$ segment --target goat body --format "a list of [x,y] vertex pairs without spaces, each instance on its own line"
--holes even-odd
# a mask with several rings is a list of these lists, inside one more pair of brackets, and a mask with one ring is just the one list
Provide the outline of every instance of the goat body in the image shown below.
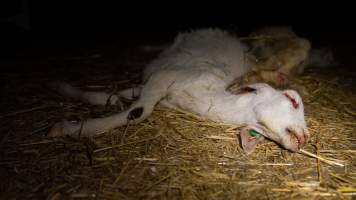
[[[264,83],[257,83],[244,86],[234,95],[226,90],[233,81],[250,71],[251,65],[246,55],[247,48],[238,38],[224,31],[217,29],[203,29],[196,31],[181,33],[176,37],[175,42],[147,66],[144,72],[142,86],[134,89],[139,97],[128,109],[122,112],[105,118],[89,119],[82,123],[74,123],[66,121],[56,124],[48,134],[52,136],[69,135],[78,134],[79,130],[82,136],[92,136],[129,123],[138,123],[147,118],[152,112],[156,104],[159,103],[170,108],[186,110],[197,114],[205,118],[218,122],[233,124],[248,124],[240,134],[242,145],[246,153],[251,153],[257,144],[266,137],[280,144],[291,151],[296,151],[306,143],[309,137],[304,118],[304,110],[302,100],[298,93],[293,90],[277,90]],[[90,93],[77,90],[65,83],[55,82],[50,86],[64,95],[75,97],[93,104],[105,104],[108,94],[102,93]],[[253,137],[247,133],[251,130],[255,130],[262,134],[262,137]],[[130,90],[121,91],[119,94],[127,98],[132,98]]]

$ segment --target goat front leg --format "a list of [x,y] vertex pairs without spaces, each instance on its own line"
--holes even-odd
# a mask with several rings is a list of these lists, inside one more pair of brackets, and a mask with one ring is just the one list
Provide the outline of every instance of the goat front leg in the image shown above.
[[62,122],[56,123],[52,128],[48,134],[49,137],[54,137],[66,135],[75,136],[93,136],[105,132],[109,130],[125,124],[129,123],[129,111],[125,111],[108,117],[100,118],[96,118],[90,119],[80,122],[70,122],[66,120]]
[[106,132],[110,130],[124,125],[130,123],[135,124],[141,122],[151,114],[156,103],[160,99],[140,99],[134,103],[126,110],[120,113],[109,116],[108,117],[87,119],[81,122],[73,122],[65,121],[55,124],[52,128],[47,136],[54,137],[66,135],[77,136],[94,136]]

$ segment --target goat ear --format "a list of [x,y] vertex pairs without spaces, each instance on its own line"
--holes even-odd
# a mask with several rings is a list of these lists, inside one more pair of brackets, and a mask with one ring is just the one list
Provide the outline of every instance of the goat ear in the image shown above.
[[241,87],[240,87],[236,93],[237,94],[242,94],[256,92],[256,89],[252,87],[248,86],[243,86]]
[[260,135],[254,135],[254,136],[250,134],[251,129],[249,128],[244,128],[240,133],[240,143],[242,148],[246,154],[251,154],[255,149],[258,144],[264,140],[264,136],[259,134]]

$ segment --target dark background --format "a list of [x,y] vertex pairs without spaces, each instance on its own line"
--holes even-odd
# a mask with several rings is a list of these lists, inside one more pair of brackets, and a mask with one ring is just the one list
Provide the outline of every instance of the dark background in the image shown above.
[[[314,46],[324,45],[332,47],[338,56],[350,66],[356,63],[353,57],[356,41],[355,36],[356,30],[353,6],[348,4],[335,2],[329,3],[325,2],[312,4],[308,2],[296,1],[286,1],[273,4],[260,2],[242,3],[238,1],[230,4],[217,1],[210,3],[206,2],[196,3],[180,1],[150,2],[132,2],[128,4],[122,1],[40,1],[29,0],[26,7],[28,11],[31,30],[25,31],[19,27],[7,22],[0,22],[1,44],[2,58],[9,57],[14,57],[19,50],[38,47],[38,45],[56,47],[56,45],[65,46],[75,46],[94,44],[100,41],[120,41],[126,43],[145,42],[171,39],[179,31],[203,27],[215,27],[228,28],[236,31],[243,35],[257,28],[272,25],[286,25],[291,26],[301,36],[309,38]],[[2,18],[22,13],[21,0],[8,0],[0,2],[0,14]]]

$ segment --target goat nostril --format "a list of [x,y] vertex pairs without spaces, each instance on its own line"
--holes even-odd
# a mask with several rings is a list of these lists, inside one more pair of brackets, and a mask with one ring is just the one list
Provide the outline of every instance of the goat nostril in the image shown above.
[[295,132],[291,129],[290,128],[286,128],[286,132],[289,134],[296,136]]

